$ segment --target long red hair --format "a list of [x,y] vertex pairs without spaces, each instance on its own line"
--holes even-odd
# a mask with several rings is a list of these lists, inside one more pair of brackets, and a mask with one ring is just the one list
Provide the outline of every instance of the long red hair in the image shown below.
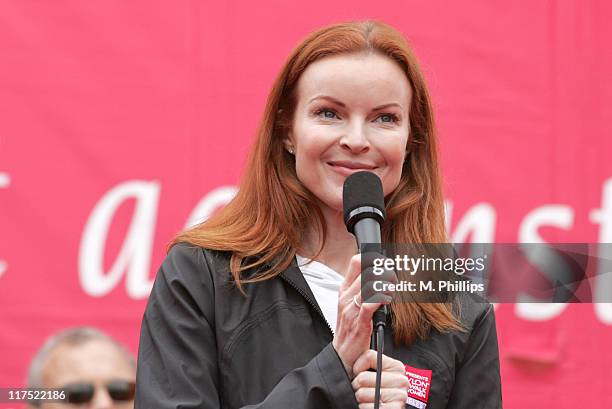
[[[209,249],[232,252],[230,264],[232,276],[239,289],[243,291],[243,283],[272,279],[289,266],[296,253],[300,250],[302,235],[314,221],[323,239],[327,230],[316,198],[301,184],[296,175],[294,158],[284,149],[283,140],[290,128],[296,103],[296,87],[300,77],[308,65],[326,56],[360,52],[374,52],[388,57],[397,62],[406,75],[412,87],[413,95],[409,115],[411,127],[407,148],[409,152],[398,187],[385,200],[387,216],[382,229],[383,241],[389,243],[442,243],[447,242],[434,119],[430,97],[416,59],[402,35],[390,26],[377,22],[368,21],[337,24],[323,28],[309,35],[291,54],[277,78],[269,95],[238,193],[231,202],[205,222],[181,233],[171,242],[170,246],[183,242]],[[442,331],[461,329],[450,303],[394,303],[391,308],[396,342],[411,343],[416,337],[424,339],[432,328]],[[258,271],[246,277],[246,270]]]

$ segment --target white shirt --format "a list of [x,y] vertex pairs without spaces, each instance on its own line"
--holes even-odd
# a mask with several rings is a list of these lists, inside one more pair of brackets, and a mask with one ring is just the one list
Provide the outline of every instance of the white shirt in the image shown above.
[[337,319],[338,299],[339,289],[344,279],[342,275],[329,267],[317,261],[313,261],[296,254],[296,259],[299,267],[327,321],[334,334],[336,327]]

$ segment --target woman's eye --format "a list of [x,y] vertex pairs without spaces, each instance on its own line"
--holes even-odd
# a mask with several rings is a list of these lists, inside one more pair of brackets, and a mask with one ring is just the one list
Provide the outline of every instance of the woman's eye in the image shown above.
[[335,112],[331,110],[327,109],[321,109],[316,112],[317,117],[318,116],[327,119],[332,119],[337,118],[337,116]]
[[383,123],[393,123],[398,122],[399,118],[394,114],[382,114],[376,119]]

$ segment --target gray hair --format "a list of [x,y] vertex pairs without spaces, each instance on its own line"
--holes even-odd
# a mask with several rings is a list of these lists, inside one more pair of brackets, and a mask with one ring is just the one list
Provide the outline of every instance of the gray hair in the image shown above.
[[108,342],[119,350],[129,364],[135,369],[136,363],[134,356],[121,344],[116,340],[103,332],[92,327],[86,327],[82,326],[63,330],[49,337],[38,351],[31,362],[28,373],[27,384],[29,388],[38,388],[42,387],[42,374],[44,366],[51,353],[58,347],[63,345],[78,346],[93,340],[100,340]]

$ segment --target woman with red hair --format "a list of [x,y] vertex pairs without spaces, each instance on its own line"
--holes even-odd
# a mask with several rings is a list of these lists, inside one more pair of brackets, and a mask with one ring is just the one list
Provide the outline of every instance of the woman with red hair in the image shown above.
[[[371,408],[374,402],[375,354],[369,349],[373,313],[382,303],[360,303],[360,260],[353,236],[345,228],[342,211],[342,185],[348,175],[365,169],[381,178],[387,216],[382,227],[383,243],[443,243],[447,242],[434,121],[430,98],[417,61],[401,34],[391,27],[374,21],[331,25],[308,36],[292,53],[274,84],[236,198],[209,220],[176,236],[158,274],[143,318],[138,363],[136,408]],[[465,297],[454,303],[392,302],[390,330],[382,368],[381,408],[501,408],[498,349],[493,308]]]

